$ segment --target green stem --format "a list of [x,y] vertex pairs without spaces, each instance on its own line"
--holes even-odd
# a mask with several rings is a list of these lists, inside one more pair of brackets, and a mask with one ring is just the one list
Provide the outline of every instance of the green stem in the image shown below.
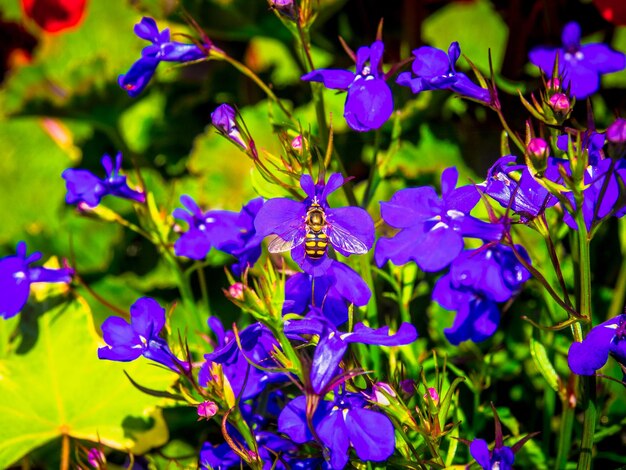
[[562,470],[566,468],[569,451],[570,451],[575,411],[575,407],[571,407],[566,396],[562,401],[563,410],[561,416],[559,433],[557,457],[555,463],[555,470]]
[[206,278],[203,267],[202,263],[198,262],[196,263],[202,299],[204,305],[205,305],[207,316],[211,316],[211,310],[208,292],[207,287]]
[[369,177],[368,178],[366,188],[364,192],[362,201],[361,206],[367,210],[368,205],[372,198],[375,191],[377,185],[374,184],[377,175],[378,159],[378,154],[380,149],[381,133],[380,129],[381,128],[377,129],[375,134],[374,153],[370,167]]
[[[575,214],[576,221],[578,228],[578,252],[579,256],[578,263],[580,286],[579,311],[587,321],[584,332],[578,323],[578,332],[575,328],[575,341],[582,341],[584,333],[588,332],[592,320],[591,297],[591,278],[589,240],[588,234],[581,208],[583,202],[581,197],[576,202],[578,209]],[[585,409],[584,416],[583,431],[581,441],[581,453],[577,468],[579,470],[587,470],[591,468],[592,462],[592,453],[597,414],[596,401],[596,381],[595,376],[583,376],[581,380],[583,397],[581,406]]]
[[499,118],[502,125],[510,138],[512,139],[514,143],[522,153],[525,153],[525,146],[521,139],[515,134],[509,126],[504,117],[501,110],[497,110],[496,112]]
[[220,58],[231,64],[236,69],[249,78],[273,101],[274,101],[290,120],[292,118],[292,113],[283,105],[281,101],[269,87],[250,69],[245,65],[224,53],[223,55],[221,54],[215,58]]

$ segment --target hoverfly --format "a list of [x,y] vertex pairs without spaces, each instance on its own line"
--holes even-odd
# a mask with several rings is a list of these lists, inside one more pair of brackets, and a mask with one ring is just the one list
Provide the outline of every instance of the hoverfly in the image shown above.
[[270,242],[267,249],[272,253],[278,253],[286,251],[305,243],[305,254],[312,259],[321,259],[327,251],[329,243],[347,252],[355,254],[363,254],[369,251],[367,245],[338,224],[328,220],[325,212],[315,197],[302,221],[285,232]]

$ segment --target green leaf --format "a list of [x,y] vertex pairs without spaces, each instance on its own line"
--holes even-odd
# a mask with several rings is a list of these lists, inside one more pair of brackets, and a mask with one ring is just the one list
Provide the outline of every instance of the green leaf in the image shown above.
[[486,77],[490,74],[489,67],[488,52],[491,48],[494,71],[496,73],[500,70],[506,49],[508,34],[508,29],[504,21],[487,0],[479,0],[472,2],[454,2],[447,5],[425,19],[422,32],[424,39],[434,47],[447,51],[450,44],[455,41],[459,42],[462,53],[468,57]]
[[[135,389],[122,372],[127,371],[139,384],[154,389],[166,389],[174,377],[170,371],[148,366],[144,360],[127,363],[102,361],[97,358],[97,349],[102,343],[95,331],[87,304],[82,299],[58,305],[39,315],[34,311],[22,313],[23,340],[16,353],[0,360],[0,415],[0,467],[4,468],[34,449],[64,434],[77,438],[98,442],[122,450],[141,453],[167,442],[168,432],[160,411],[154,409],[160,399],[148,396]],[[50,304],[54,299],[48,298],[42,305]]]
[[4,224],[0,236],[0,244],[9,243],[13,244],[16,239],[24,238],[25,230],[32,234],[46,230],[52,233],[58,233],[59,224],[58,209],[63,202],[65,187],[61,174],[64,169],[71,165],[71,160],[53,141],[40,124],[40,120],[29,118],[4,121],[0,117],[0,142],[2,142],[2,157],[0,161],[0,207],[5,208],[5,214],[10,220],[10,224]]
[[548,356],[544,345],[533,337],[530,337],[530,352],[534,363],[551,388],[558,393],[559,390],[559,377],[554,368]]

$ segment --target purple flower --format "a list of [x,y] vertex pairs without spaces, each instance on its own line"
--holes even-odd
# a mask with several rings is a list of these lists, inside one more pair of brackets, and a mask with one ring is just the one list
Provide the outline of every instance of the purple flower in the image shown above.
[[448,89],[466,97],[487,103],[490,102],[490,91],[475,84],[463,73],[455,71],[455,64],[461,53],[458,42],[453,42],[449,47],[447,54],[442,50],[427,46],[413,50],[414,60],[412,64],[412,72],[415,76],[408,72],[401,73],[397,78],[396,82],[402,86],[409,86],[414,94],[424,91],[440,89]]
[[[386,415],[368,408],[366,400],[359,394],[336,391],[334,401],[321,400],[313,415],[312,421],[316,434],[327,450],[327,460],[331,468],[341,470],[348,464],[348,447],[353,447],[359,460],[382,462],[386,460],[393,454],[395,447],[394,426]],[[278,419],[278,430],[287,435],[296,443],[301,444],[313,440],[313,435],[309,428],[306,416],[306,396],[299,396],[290,402],[281,413]]]
[[332,264],[332,259],[327,256],[326,249],[328,244],[344,256],[367,253],[374,242],[374,224],[370,216],[364,209],[357,207],[330,208],[327,202],[327,196],[343,185],[344,180],[341,174],[337,173],[331,175],[327,183],[320,182],[315,185],[310,175],[303,175],[300,180],[300,184],[307,197],[302,202],[284,198],[275,198],[267,201],[258,213],[254,223],[257,235],[261,238],[274,233],[279,236],[268,245],[269,252],[279,252],[291,250],[292,257],[306,273],[317,277],[325,275]]
[[530,51],[529,56],[530,62],[537,66],[547,75],[551,77],[557,55],[559,63],[559,75],[563,77],[563,88],[571,87],[569,92],[577,98],[585,98],[598,90],[600,83],[600,75],[621,70],[626,67],[626,56],[622,53],[614,50],[604,44],[592,44],[580,45],[581,29],[579,23],[571,22],[565,25],[562,34],[562,48],[538,47]]
[[225,332],[221,323],[216,317],[210,317],[209,324],[217,338],[218,344],[214,351],[204,356],[206,361],[199,374],[198,383],[205,387],[210,379],[208,367],[211,362],[220,363],[236,397],[241,396],[242,401],[255,397],[265,389],[267,384],[286,380],[285,374],[276,372],[266,372],[250,365],[248,360],[264,368],[278,367],[272,357],[272,351],[280,346],[273,336],[269,329],[260,323],[255,323],[247,327],[238,334],[242,350],[239,349],[233,332]]
[[383,346],[396,346],[409,344],[417,339],[417,332],[414,326],[408,323],[402,323],[397,332],[390,335],[388,326],[375,329],[370,328],[361,323],[356,324],[353,331],[347,333],[341,332],[315,309],[302,320],[286,320],[285,325],[285,334],[291,337],[300,337],[300,335],[318,335],[320,339],[315,351],[310,373],[310,378],[313,391],[317,394],[323,395],[331,381],[337,374],[339,364],[343,357],[350,343],[357,343]]
[[[582,136],[582,148],[587,150],[589,158],[589,164],[594,165],[598,164],[600,160],[604,159],[603,147],[605,142],[605,135],[597,132],[587,131]],[[567,133],[557,138],[557,148],[564,152],[568,151],[570,137]],[[576,148],[576,144],[574,141],[574,148]]]
[[241,459],[226,442],[215,446],[208,442],[205,442],[201,449],[199,459],[199,467],[203,470],[223,470],[233,468],[239,468],[241,464]]
[[489,451],[487,442],[481,439],[476,439],[470,443],[470,453],[483,470],[492,470],[496,468],[500,470],[512,470],[512,466],[515,458],[513,450],[509,447],[501,444],[500,446],[496,445],[492,451]]
[[283,314],[290,313],[304,314],[313,306],[319,307],[324,316],[336,326],[340,326],[348,320],[348,304],[351,303],[357,306],[363,306],[367,304],[371,296],[369,287],[358,274],[351,267],[332,259],[325,275],[316,277],[303,273],[296,273],[287,280],[285,286],[285,301],[283,307]]
[[[507,301],[520,290],[522,285],[529,279],[530,274],[516,258],[511,248],[503,244],[487,245],[475,250],[469,250],[462,253],[452,262],[449,273],[440,278],[434,288],[432,298],[446,309],[458,312],[451,328],[444,330],[446,337],[451,344],[457,345],[466,340],[481,342],[492,336],[497,329],[500,319],[500,312],[496,303]],[[524,249],[520,246],[515,247],[526,260],[530,261]]]
[[[582,214],[588,231],[599,221],[610,214],[615,210],[617,218],[623,216],[623,208],[616,207],[616,204],[619,200],[620,188],[618,180],[618,174],[624,182],[626,175],[626,162],[622,158],[615,166],[610,159],[604,159],[594,166],[588,166],[584,176],[584,182],[587,187],[583,192]],[[563,220],[572,229],[577,230],[578,226],[573,216],[569,212],[565,212]],[[576,204],[574,196],[570,193],[564,194],[571,202],[575,211],[576,209]],[[569,167],[569,162],[564,166]]]
[[132,97],[139,95],[148,84],[155,72],[158,65],[161,61],[180,62],[187,62],[196,60],[206,57],[213,45],[209,43],[201,47],[194,44],[186,44],[170,40],[170,32],[168,28],[160,32],[154,19],[144,16],[141,21],[133,27],[135,34],[140,38],[153,43],[143,49],[141,58],[133,64],[127,73],[119,76],[118,83]]
[[568,354],[568,363],[571,370],[575,373],[581,375],[594,375],[596,371],[604,366],[608,359],[609,355],[613,355],[618,362],[626,366],[626,314],[622,314],[592,328],[582,342],[574,342],[570,347]]
[[347,70],[335,69],[321,69],[315,70],[301,77],[304,81],[322,82],[326,88],[344,90],[348,91],[344,111],[344,116],[349,126],[356,131],[364,132],[380,128],[389,118],[393,111],[393,97],[382,70],[382,58],[384,50],[384,45],[382,41],[375,41],[370,47],[365,46],[358,48],[356,56],[356,73]]
[[65,169],[61,176],[66,180],[66,190],[67,188],[66,201],[69,204],[85,204],[90,207],[94,207],[98,206],[104,196],[111,195],[136,201],[141,203],[145,202],[145,193],[141,191],[137,191],[130,188],[126,180],[126,176],[120,174],[122,159],[122,154],[118,151],[114,163],[110,156],[106,153],[102,158],[101,163],[105,170],[106,174],[105,178],[101,179],[89,171],[81,169]]
[[154,299],[147,297],[141,297],[130,307],[130,324],[121,317],[113,316],[106,319],[102,326],[103,338],[107,345],[98,349],[98,357],[102,359],[125,362],[133,361],[142,355],[147,358],[171,369],[176,372],[189,371],[189,364],[176,358],[170,350],[166,341],[158,336],[165,325],[165,309]]
[[[515,164],[516,157],[512,155],[500,157],[489,170],[486,181],[478,185],[485,193],[500,203],[500,205],[516,213],[520,218],[520,222],[526,223],[544,212],[546,208],[553,206],[559,201],[546,190],[531,174],[527,166]],[[555,180],[559,178],[557,169],[559,160],[548,156],[546,175],[548,179]]]
[[626,119],[622,118],[617,118],[607,129],[606,133],[606,137],[609,142],[616,144],[622,144],[626,143]]
[[186,222],[190,228],[175,242],[174,249],[176,255],[198,260],[204,259],[213,247],[232,255],[238,260],[232,267],[234,273],[239,276],[248,266],[252,266],[259,258],[262,250],[261,245],[263,237],[257,236],[254,227],[254,219],[263,205],[263,198],[256,198],[249,202],[239,213],[230,211],[218,210],[203,212],[194,200],[189,195],[183,195],[180,199],[185,209],[178,208],[174,210],[173,216]]
[[244,141],[236,121],[237,113],[235,109],[228,104],[225,103],[218,106],[211,114],[211,119],[213,126],[226,136],[230,140],[245,150],[247,150],[248,146]]
[[42,255],[39,251],[27,256],[27,247],[25,242],[21,241],[16,245],[16,255],[0,258],[0,318],[8,319],[18,314],[26,304],[30,291],[31,284],[39,282],[46,283],[70,283],[75,270],[68,267],[60,269],[51,269],[43,267],[29,267],[29,265],[39,260]]
[[537,432],[528,434],[519,440],[511,447],[503,445],[503,438],[501,422],[495,407],[492,402],[491,406],[494,415],[495,433],[495,443],[492,451],[490,451],[487,442],[482,439],[476,439],[472,441],[461,440],[470,447],[470,453],[483,470],[492,470],[496,469],[503,470],[512,470],[516,453],[532,438],[540,433]]
[[442,197],[440,199],[432,187],[409,188],[398,191],[389,202],[381,202],[381,214],[386,224],[402,230],[391,238],[380,238],[376,246],[375,257],[377,264],[381,266],[390,260],[397,265],[404,264],[412,260],[424,271],[434,272],[444,268],[462,251],[464,244],[463,237],[473,237],[485,240],[499,240],[504,228],[499,224],[490,224],[469,216],[470,212],[480,199],[480,195],[474,186],[466,186],[455,189],[458,177],[456,167],[445,169],[441,176]]

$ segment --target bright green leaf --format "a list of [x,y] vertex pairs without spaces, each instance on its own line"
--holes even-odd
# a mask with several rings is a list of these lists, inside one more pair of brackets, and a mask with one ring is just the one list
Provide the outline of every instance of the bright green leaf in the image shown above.
[[94,330],[87,304],[81,300],[60,304],[38,316],[33,311],[31,317],[24,313],[21,321],[34,327],[24,333],[25,340],[15,354],[0,360],[0,416],[0,467],[6,467],[37,447],[64,434],[77,438],[100,442],[108,446],[137,453],[142,453],[167,441],[168,432],[160,412],[155,409],[159,399],[145,395],[134,388],[123,374],[124,369],[140,384],[155,389],[166,389],[173,378],[172,373],[146,364],[143,360],[130,363],[103,362],[97,358],[97,348],[103,344]]
[[458,41],[460,45],[462,54],[466,55],[484,74],[489,74],[488,52],[490,49],[495,73],[499,71],[503,60],[507,42],[508,32],[506,24],[500,16],[493,8],[490,2],[486,0],[478,0],[473,2],[456,2],[450,3],[425,19],[423,26],[423,36],[426,42],[434,47],[447,51],[450,44],[454,41]]

